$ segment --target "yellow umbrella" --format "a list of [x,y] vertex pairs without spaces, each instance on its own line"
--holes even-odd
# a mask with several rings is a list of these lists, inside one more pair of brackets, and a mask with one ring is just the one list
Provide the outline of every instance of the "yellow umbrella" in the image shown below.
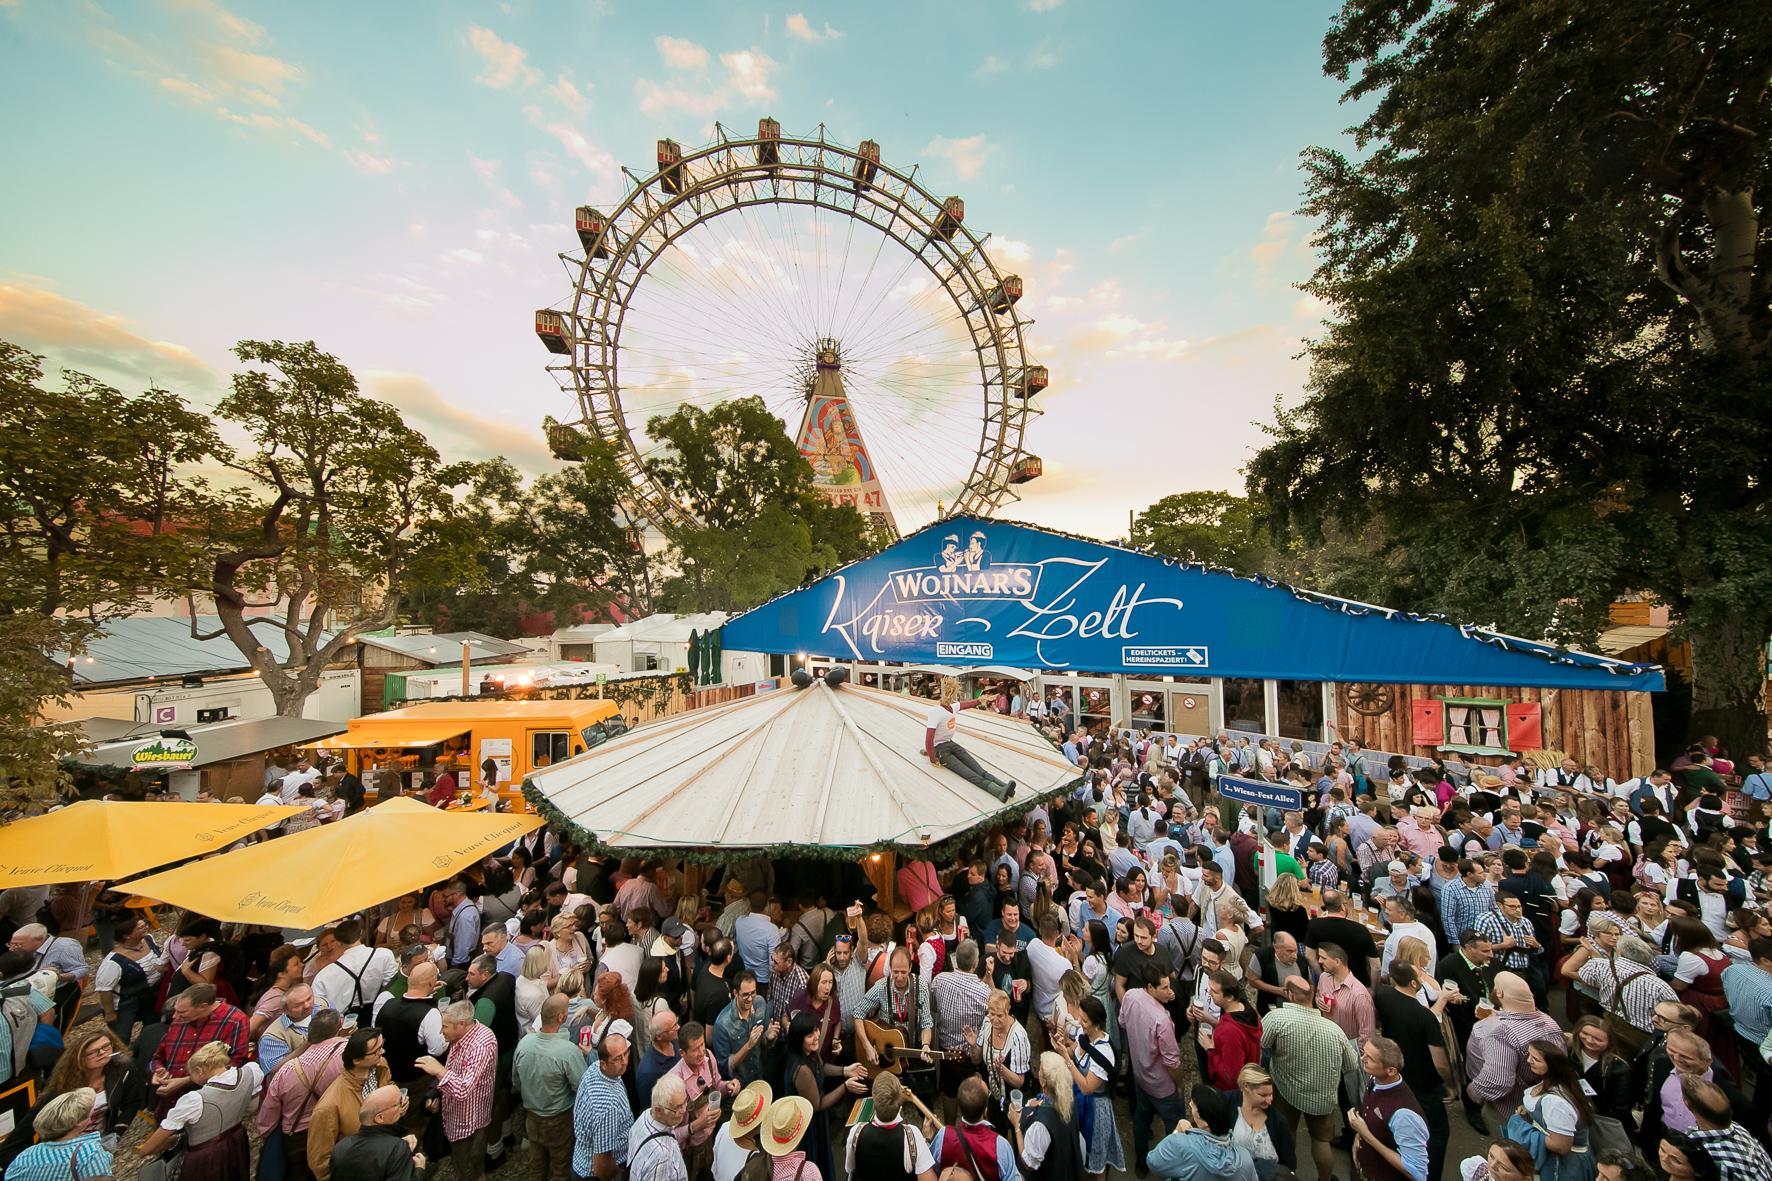
[[82,801],[46,814],[17,820],[0,829],[0,883],[12,887],[120,878],[179,860],[218,850],[256,831],[307,810],[289,807],[183,802]]
[[408,798],[394,798],[349,818],[218,857],[200,861],[129,883],[136,894],[225,921],[309,929],[460,873],[508,843],[544,824],[540,815],[443,811]]

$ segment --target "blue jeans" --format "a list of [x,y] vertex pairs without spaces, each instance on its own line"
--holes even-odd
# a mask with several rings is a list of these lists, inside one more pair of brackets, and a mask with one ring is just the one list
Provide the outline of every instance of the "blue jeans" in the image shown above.
[[1149,1128],[1153,1117],[1159,1119],[1162,1130],[1158,1138],[1162,1139],[1186,1113],[1180,1091],[1161,1097],[1149,1095],[1134,1079],[1133,1129],[1133,1155],[1131,1163],[1135,1168],[1145,1161],[1150,1144]]

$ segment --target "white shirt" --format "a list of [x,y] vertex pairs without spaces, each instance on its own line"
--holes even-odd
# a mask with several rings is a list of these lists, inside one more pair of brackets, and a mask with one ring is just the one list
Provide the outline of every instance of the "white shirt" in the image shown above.
[[1380,973],[1387,972],[1402,939],[1411,936],[1420,940],[1427,946],[1430,954],[1429,963],[1437,964],[1439,960],[1437,942],[1431,930],[1420,922],[1394,924],[1384,944]]
[[[910,1133],[910,1140],[906,1143],[904,1154],[906,1171],[915,1177],[934,1169],[934,1160],[919,1128],[911,1125],[904,1125]],[[848,1176],[855,1177],[855,1147],[860,1131],[869,1124],[858,1123],[851,1129],[847,1142],[845,1158],[845,1169]],[[876,1120],[871,1122],[880,1127],[895,1128],[901,1125],[902,1120],[896,1120],[889,1124],[884,1124]]]
[[937,704],[931,708],[926,723],[926,728],[935,731],[934,740],[935,745],[955,740],[957,731],[957,717],[950,708]]
[[[315,976],[312,986],[320,1005],[342,1013],[357,1005],[372,1002],[398,972],[398,964],[388,947],[371,949],[360,944],[344,951],[334,963],[328,965]],[[360,986],[352,978],[360,974]]]
[[[442,1034],[441,1021],[441,1010],[433,1007],[420,1022],[419,1036],[427,1051],[434,1056],[441,1057],[449,1046]],[[371,1024],[379,1023],[379,1016],[388,1001],[393,1000],[391,992],[383,992],[376,1000],[372,1013]],[[434,1003],[438,995],[433,993],[429,999]]]
[[715,1181],[735,1181],[753,1152],[760,1152],[762,1148],[747,1150],[737,1145],[731,1136],[731,1120],[721,1124],[713,1140],[712,1174]]
[[290,803],[295,799],[300,786],[317,782],[320,778],[319,771],[311,767],[306,771],[292,771],[283,776],[280,792],[282,800],[286,803]]
[[1033,939],[1027,946],[1033,986],[1033,1011],[1035,1016],[1043,1018],[1052,1012],[1054,1003],[1059,994],[1059,982],[1064,973],[1072,968],[1071,962],[1063,953],[1039,939]]
[[[192,1088],[185,1091],[161,1122],[160,1128],[170,1131],[177,1131],[186,1127],[200,1117],[203,1109],[203,1102],[200,1088]],[[230,1067],[210,1081],[225,1085],[234,1084],[240,1081],[243,1071],[250,1095],[257,1095],[262,1085],[263,1072],[255,1062],[249,1062],[241,1067]]]

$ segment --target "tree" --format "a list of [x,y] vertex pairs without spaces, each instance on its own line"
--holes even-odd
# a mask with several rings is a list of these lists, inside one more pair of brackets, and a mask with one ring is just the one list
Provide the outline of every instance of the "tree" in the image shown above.
[[1136,516],[1130,531],[1130,543],[1136,547],[1148,547],[1176,559],[1228,567],[1240,574],[1271,570],[1274,556],[1264,531],[1252,521],[1249,500],[1223,491],[1198,491],[1167,495]]
[[651,561],[640,545],[622,498],[632,488],[618,465],[613,447],[600,440],[581,436],[576,453],[582,459],[525,485],[523,474],[501,457],[483,464],[465,508],[486,543],[477,558],[483,570],[482,591],[453,587],[417,587],[413,608],[422,615],[442,609],[450,625],[515,637],[520,632],[517,621],[520,608],[553,612],[557,619],[575,619],[579,610],[618,607],[628,614],[648,614],[652,610]]
[[815,490],[811,469],[782,424],[757,397],[726,401],[707,409],[685,405],[669,416],[656,416],[648,422],[647,434],[670,449],[648,463],[650,471],[699,518],[699,526],[677,530],[668,556],[679,572],[661,588],[662,603],[678,611],[742,610],[879,547],[865,519],[851,506],[835,506]]
[[[472,480],[480,469],[472,463],[443,464],[436,450],[389,405],[363,397],[349,368],[311,343],[241,341],[234,350],[240,360],[270,367],[237,373],[217,413],[244,428],[254,446],[230,458],[228,465],[248,478],[251,488],[216,502],[206,520],[211,536],[209,591],[216,604],[221,629],[201,639],[226,634],[262,677],[281,716],[298,716],[328,664],[340,658],[356,635],[386,627],[398,616],[409,585],[477,585],[482,578],[479,530],[458,504],[453,489]],[[287,644],[287,657],[278,661],[253,629],[277,628]],[[245,615],[254,598],[282,609],[278,617]]]
[[154,388],[133,399],[83,374],[66,371],[61,392],[41,388],[42,357],[0,340],[0,807],[46,803],[71,783],[61,761],[83,746],[73,726],[33,726],[49,703],[63,704],[71,690],[69,672],[55,654],[77,657],[105,621],[139,611],[155,598],[175,598],[200,578],[201,552],[193,535],[177,527],[203,493],[202,483],[183,474],[188,466],[225,451],[206,416],[191,411],[176,396]]
[[1354,0],[1325,38],[1326,69],[1375,106],[1354,132],[1360,159],[1312,148],[1304,212],[1320,219],[1321,264],[1305,287],[1332,309],[1323,335],[1309,344],[1313,371],[1302,406],[1278,413],[1271,440],[1248,468],[1249,490],[1280,537],[1311,544],[1329,533],[1382,540],[1336,568],[1341,590],[1393,605],[1567,642],[1592,642],[1619,591],[1647,591],[1670,606],[1694,646],[1693,732],[1716,734],[1736,756],[1766,749],[1763,689],[1772,619],[1772,533],[1764,527],[1772,408],[1767,379],[1772,271],[1760,257],[1772,68],[1772,14],[1762,5],[1700,5],[1667,0],[1552,0],[1531,4]]

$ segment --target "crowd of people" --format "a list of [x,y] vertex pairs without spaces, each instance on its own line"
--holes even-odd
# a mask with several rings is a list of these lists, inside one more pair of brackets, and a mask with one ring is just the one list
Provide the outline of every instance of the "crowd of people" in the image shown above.
[[[1737,823],[1722,806],[1727,765],[1700,747],[1668,769],[1619,784],[1578,766],[1458,768],[1393,760],[1376,776],[1359,744],[1333,745],[1320,764],[1274,740],[1071,729],[1061,710],[1034,719],[1079,767],[1079,784],[934,860],[904,861],[885,900],[855,866],[753,859],[713,867],[602,857],[561,832],[539,829],[458,876],[300,935],[186,915],[168,940],[108,892],[71,887],[37,898],[0,894],[4,976],[30,979],[30,994],[0,1003],[0,1077],[38,1075],[37,1104],[5,1143],[6,1181],[94,1181],[128,1150],[150,1181],[252,1181],[283,1181],[412,1181],[447,1158],[456,1181],[475,1181],[513,1159],[536,1181],[721,1181],[848,1176],[958,1181],[1135,1175],[1268,1181],[1304,1172],[1332,1181],[1337,1146],[1367,1181],[1441,1181],[1454,1117],[1491,1139],[1489,1151],[1454,1165],[1463,1181],[1745,1181],[1769,1177],[1772,850],[1762,825]],[[363,805],[343,776],[298,760],[267,784],[267,796],[316,791],[343,815]],[[1216,791],[1226,773],[1297,786],[1298,808],[1258,808]],[[103,1017],[60,1036],[84,991]],[[1772,776],[1744,767],[1744,795],[1772,799]],[[144,1109],[154,1130],[129,1150],[121,1142]]]

